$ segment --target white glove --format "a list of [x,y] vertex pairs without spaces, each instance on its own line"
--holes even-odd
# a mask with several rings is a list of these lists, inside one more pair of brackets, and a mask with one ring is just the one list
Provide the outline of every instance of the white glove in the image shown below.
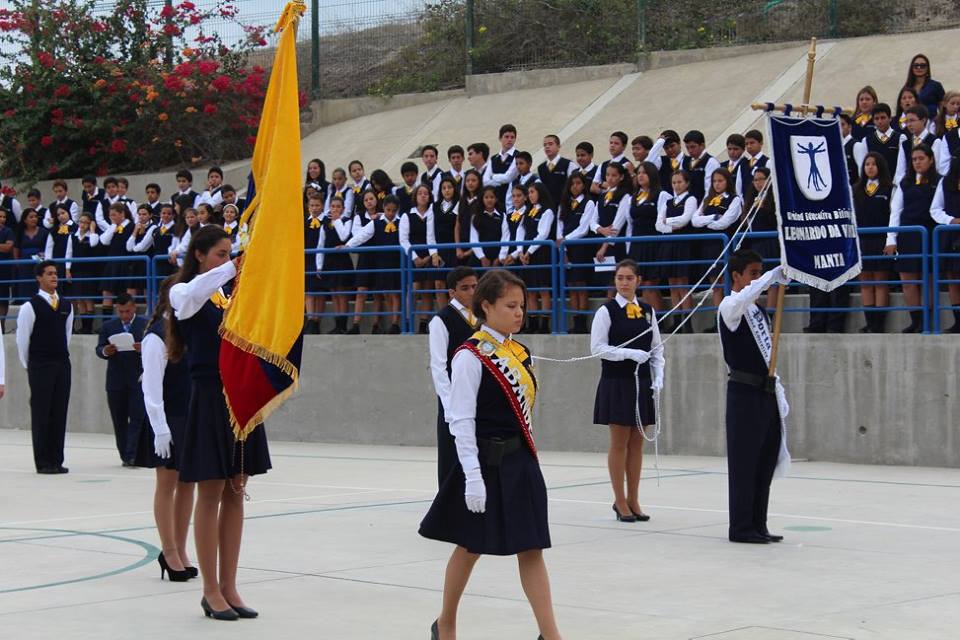
[[664,383],[664,376],[662,368],[654,368],[653,372],[651,388],[655,391],[659,391],[663,389]]
[[474,513],[484,513],[486,500],[486,488],[479,468],[469,470],[465,470],[465,502],[468,510]]
[[776,284],[788,285],[791,283],[791,279],[784,274],[782,265],[778,265],[772,272],[776,275],[773,276],[772,284]]
[[154,449],[157,456],[161,458],[167,458],[171,457],[172,436],[168,429],[165,432],[156,433],[154,440]]
[[649,352],[643,350],[637,349],[628,349],[628,354],[630,359],[633,360],[639,364],[642,364],[646,362],[650,359],[651,355]]

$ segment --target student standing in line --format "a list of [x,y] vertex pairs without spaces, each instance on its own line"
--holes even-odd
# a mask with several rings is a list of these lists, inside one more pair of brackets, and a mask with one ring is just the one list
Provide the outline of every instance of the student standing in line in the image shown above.
[[720,163],[721,167],[726,169],[733,179],[735,192],[739,196],[743,197],[744,183],[744,175],[745,171],[748,167],[749,161],[744,158],[746,142],[743,135],[734,133],[727,137],[726,143],[726,147],[728,159]]
[[[390,325],[386,333],[393,335],[400,333],[400,322],[399,315],[401,290],[400,273],[401,257],[399,251],[385,251],[379,254],[377,265],[382,271],[378,275],[377,288],[385,292],[386,307],[390,312]],[[395,196],[389,195],[383,201],[383,215],[377,220],[373,242],[376,246],[389,247],[399,247],[399,202]]]
[[627,175],[633,169],[632,165],[624,154],[628,140],[627,134],[621,131],[615,131],[610,136],[608,142],[608,150],[611,158],[602,163],[594,177],[591,187],[591,192],[597,195],[601,195],[616,186],[606,182],[607,174],[607,168],[612,164],[619,164]]
[[510,239],[509,226],[506,216],[497,209],[497,192],[495,187],[485,186],[481,194],[482,210],[473,216],[469,242],[474,244],[479,243],[499,243],[499,246],[472,247],[472,251],[484,269],[501,265],[507,257]]
[[[79,334],[93,334],[94,299],[99,293],[99,272],[97,263],[81,261],[74,261],[71,266],[70,274],[74,287],[76,312],[81,316]],[[73,258],[91,258],[96,257],[99,241],[93,215],[85,211],[80,216],[78,228],[75,234],[71,238]]]
[[663,388],[664,357],[655,311],[647,304],[636,299],[639,282],[637,263],[627,258],[617,265],[614,278],[617,294],[597,310],[591,328],[591,353],[600,356],[602,368],[594,406],[594,424],[609,426],[608,469],[614,495],[613,509],[619,522],[647,521],[651,518],[641,510],[638,496],[645,436],[642,429],[653,427],[657,422],[654,394]]
[[[596,203],[589,197],[589,179],[578,171],[569,177],[558,207],[557,241],[560,246],[565,240],[575,240],[586,237],[590,233],[589,224],[596,215]],[[587,334],[587,323],[588,293],[586,286],[593,273],[592,262],[595,251],[590,244],[577,244],[566,246],[565,264],[567,269],[566,280],[570,293],[570,305],[573,312],[572,332],[576,334]]]
[[457,196],[459,197],[462,186],[464,170],[463,165],[465,158],[465,150],[459,145],[454,145],[448,148],[447,155],[450,168],[445,175],[453,179],[457,189]]
[[[438,254],[436,246],[435,226],[432,208],[432,197],[430,188],[422,184],[417,186],[413,194],[415,205],[404,214],[399,223],[399,241],[406,255],[412,260],[415,271],[414,280],[414,293],[415,309],[420,316],[419,334],[427,334],[428,317],[431,313],[431,294],[423,291],[432,287],[434,279],[434,256]],[[422,248],[411,250],[411,246],[428,244],[429,248]]]
[[[481,195],[483,186],[481,175],[476,169],[468,169],[464,174],[460,199],[458,207],[456,232],[457,236],[457,242],[462,245],[466,245],[471,242],[471,233],[473,217],[480,213],[483,207]],[[457,264],[469,266],[475,261],[475,249],[464,246],[456,249]]]
[[[660,188],[658,169],[651,160],[637,167],[637,191],[631,203],[632,237],[653,237],[659,235],[656,226],[661,200],[665,203],[671,196]],[[659,242],[631,242],[629,257],[637,263],[641,279],[642,295],[645,302],[658,312],[662,311],[662,294],[658,288],[663,278],[662,269],[659,265],[661,250]]]
[[[456,181],[448,175],[444,175],[439,182],[439,197],[433,205],[434,229],[437,243],[454,245],[458,242],[457,233],[459,189]],[[457,259],[456,248],[438,249],[437,257],[433,265],[439,269],[451,269],[457,265]],[[446,284],[444,271],[437,270],[434,277],[434,288],[438,290],[437,297],[437,308],[443,308],[447,303]]]
[[594,148],[591,143],[585,141],[577,144],[575,151],[577,170],[587,183],[589,187],[587,191],[587,196],[592,200],[596,200],[591,191],[594,178],[599,168],[593,162]]
[[320,230],[317,247],[334,251],[316,253],[315,261],[318,276],[321,280],[321,289],[330,292],[335,314],[334,328],[327,333],[331,334],[346,334],[348,296],[344,293],[352,288],[354,283],[354,266],[349,254],[341,250],[350,238],[352,223],[344,214],[344,201],[335,196],[330,202],[330,208],[326,219]]
[[[951,161],[949,170],[940,183],[935,193],[930,213],[934,221],[939,225],[950,225],[951,232],[940,232],[941,250],[947,254],[960,254],[960,219],[960,157],[954,156]],[[960,280],[960,255],[947,255],[940,258],[940,270],[945,279],[955,281],[947,284],[950,306],[960,308],[960,285],[956,281]],[[960,334],[960,309],[954,308],[952,312],[954,323],[945,333]],[[935,290],[931,295],[940,295]]]
[[439,199],[439,193],[440,181],[444,175],[444,171],[438,166],[438,150],[436,146],[432,145],[424,145],[421,150],[421,159],[424,164],[425,170],[420,176],[421,183],[430,187],[432,196],[435,201]]
[[[606,186],[596,204],[596,214],[590,223],[591,237],[624,237],[630,233],[631,182],[626,171],[620,163],[612,162],[607,165],[604,182]],[[607,253],[611,251],[617,261],[625,257],[629,249],[627,243],[603,243],[596,252],[596,258],[600,261],[605,260]]]
[[[688,174],[682,169],[673,174],[671,180],[673,196],[666,199],[661,198],[658,203],[658,215],[655,228],[659,233],[673,237],[687,233],[693,216],[699,205],[695,197],[689,192],[690,180]],[[663,273],[667,276],[673,308],[681,307],[685,311],[693,311],[693,300],[686,295],[692,271],[690,264],[680,264],[691,260],[692,251],[689,242],[682,240],[661,242],[660,260],[665,263]],[[687,321],[683,326],[683,333],[693,333],[691,322]]]
[[[736,228],[735,223],[740,219],[743,209],[742,198],[735,193],[733,179],[726,169],[721,168],[714,171],[711,177],[711,187],[692,219],[692,226],[710,232],[723,232],[729,240]],[[718,307],[724,293],[722,281],[718,281],[712,292],[713,306]],[[724,246],[720,242],[709,243],[703,257],[719,255]],[[719,275],[724,265],[722,261],[707,275],[707,283],[712,283]]]
[[348,165],[348,170],[353,183],[351,188],[352,194],[352,208],[344,210],[344,216],[349,219],[358,213],[362,211],[361,194],[371,187],[370,182],[365,176],[364,164],[358,160],[353,160]]
[[328,213],[330,209],[331,201],[335,198],[339,198],[343,203],[344,207],[344,211],[349,212],[353,211],[354,195],[354,191],[347,184],[347,175],[345,170],[337,166],[332,173],[332,181],[329,187],[324,208],[324,216]]
[[[357,263],[356,284],[357,291],[354,302],[354,315],[352,327],[347,333],[354,336],[360,333],[361,314],[366,304],[367,293],[372,287],[375,291],[378,273],[372,270],[377,269],[378,255],[374,252],[363,252],[358,255]],[[377,222],[380,218],[379,201],[373,189],[369,189],[362,194],[364,211],[355,217],[352,224],[351,237],[345,245],[345,249],[372,246]],[[383,307],[383,295],[374,293],[374,322],[371,333],[376,334],[383,333],[380,324],[380,313]]]
[[[145,256],[150,259],[153,255],[154,225],[152,219],[152,210],[147,204],[141,204],[137,210],[137,221],[127,241],[126,249],[129,256]],[[129,273],[130,277],[129,288],[134,291],[134,299],[145,299],[148,264],[138,261],[130,264]]]
[[561,145],[559,137],[554,134],[549,134],[543,138],[543,149],[546,159],[537,168],[537,174],[541,182],[545,184],[553,202],[559,203],[568,178],[577,170],[576,164],[560,155]]
[[855,100],[856,106],[852,118],[852,127],[851,134],[856,142],[858,142],[871,133],[873,128],[873,110],[879,101],[877,93],[872,86],[868,85],[860,89]]
[[[869,284],[874,281],[890,281],[890,261],[882,259],[886,242],[883,234],[861,234],[859,238],[863,268],[860,276],[861,284],[860,290],[866,323],[859,333],[885,333],[887,311],[882,309],[890,306],[889,286],[885,284]],[[857,223],[860,228],[890,226],[890,212],[893,184],[886,161],[880,153],[870,151],[865,157],[860,173],[862,177],[854,187],[853,192]]]
[[496,187],[498,210],[504,211],[508,185],[517,178],[517,168],[515,162],[517,151],[515,147],[517,138],[517,128],[511,124],[505,124],[500,127],[498,136],[501,146],[500,153],[491,156],[482,176],[483,185]]
[[447,640],[456,636],[458,607],[471,573],[481,555],[517,556],[521,582],[544,640],[561,639],[554,615],[550,587],[542,550],[551,547],[546,489],[530,427],[537,388],[529,350],[510,337],[523,327],[525,292],[523,282],[511,273],[499,269],[486,273],[480,280],[473,300],[473,311],[483,325],[453,357],[451,368],[451,426],[459,462],[446,478],[420,526],[420,536],[457,545],[445,571],[442,611],[430,629],[432,640]]
[[951,158],[960,154],[960,113],[960,91],[949,91],[945,96],[940,109],[937,114],[935,125],[936,127],[935,134],[939,139],[940,147],[938,159],[938,173],[945,176],[949,171]]
[[[552,309],[550,255],[552,247],[543,245],[518,245],[519,259],[527,267],[540,266],[524,271],[524,279],[528,287],[527,312],[529,319],[530,333],[550,334],[550,313]],[[555,241],[553,232],[555,219],[554,206],[550,199],[549,193],[542,183],[537,182],[527,186],[528,207],[517,235],[517,242],[532,241]],[[537,309],[538,298],[541,317],[535,319],[530,314]],[[531,287],[540,289],[536,292],[530,292]]]
[[901,155],[901,147],[906,141],[906,136],[894,129],[891,125],[891,109],[886,103],[877,103],[872,110],[873,128],[866,136],[854,145],[854,158],[858,167],[862,167],[864,160],[869,152],[876,152],[883,156],[891,176],[905,173],[906,167],[901,168],[900,163],[904,162]]

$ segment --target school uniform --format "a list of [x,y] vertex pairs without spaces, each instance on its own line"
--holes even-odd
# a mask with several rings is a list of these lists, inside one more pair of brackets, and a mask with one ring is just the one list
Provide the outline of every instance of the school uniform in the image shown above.
[[67,225],[58,223],[56,230],[47,235],[44,254],[44,260],[66,260],[66,262],[57,262],[58,278],[63,279],[63,283],[59,287],[62,296],[69,297],[72,293],[66,289],[66,272],[72,270],[70,261],[73,256],[73,244],[70,239],[76,228],[72,221],[68,221]]
[[[748,231],[756,232],[777,230],[776,205],[772,194],[769,190],[762,203],[757,210]],[[770,260],[777,261],[780,257],[780,245],[778,237],[761,238],[749,237],[744,241],[748,247],[761,255],[764,259],[764,270],[769,269]],[[756,195],[752,190],[745,203],[745,208],[748,212],[753,206]]]
[[[585,193],[570,200],[557,223],[557,238],[565,240],[574,240],[586,237],[590,234],[590,222],[596,215],[596,203]],[[594,272],[592,264],[596,249],[595,245],[583,244],[565,246],[566,256],[568,262],[566,279],[567,283],[585,283]]]
[[[48,230],[38,226],[35,233],[32,237],[22,230],[15,244],[19,250],[20,260],[32,259],[36,256],[42,255],[45,251],[48,235]],[[16,270],[18,280],[15,293],[16,297],[25,300],[30,299],[36,292],[36,283],[33,263],[26,263],[17,265]]]
[[945,175],[949,173],[950,166],[952,158],[960,155],[960,129],[955,127],[948,130],[940,139],[939,156],[937,159],[937,170],[940,175]]
[[517,179],[518,173],[515,161],[517,150],[515,148],[508,150],[502,150],[490,157],[483,173],[482,185],[487,186],[491,185],[496,187],[498,210],[503,211],[509,196],[508,186]]
[[187,208],[196,208],[200,203],[200,194],[195,191],[191,188],[190,188],[185,191],[178,191],[172,196],[171,200],[174,205],[179,207],[179,213],[181,216]]
[[[942,179],[936,189],[930,210],[930,216],[936,225],[952,225],[953,218],[960,218],[960,192],[955,184],[953,189],[946,189],[946,179]],[[945,253],[960,253],[960,233],[956,232],[947,233],[941,232],[940,237],[940,250]],[[939,268],[941,273],[947,272],[954,273],[960,272],[960,256],[945,256],[940,258]],[[959,229],[954,224],[951,229]],[[954,315],[958,315],[958,311],[954,310]],[[931,232],[931,242],[933,237]]]
[[859,170],[853,150],[856,142],[855,138],[851,135],[847,135],[843,140],[843,148],[847,167],[848,181],[850,185],[855,184],[859,177]]
[[[656,228],[660,195],[664,193],[651,194],[644,190],[640,190],[631,200],[630,216],[632,224],[632,237],[651,237],[659,234]],[[642,279],[646,281],[658,282],[663,276],[660,264],[660,242],[631,242],[628,256],[638,263]],[[664,194],[665,199],[670,194]]]
[[225,222],[222,226],[229,236],[231,240],[232,245],[238,245],[238,238],[241,226],[239,220],[235,220],[229,223]]
[[697,158],[686,155],[682,156],[681,166],[690,176],[689,192],[696,198],[697,202],[701,202],[706,194],[710,191],[713,172],[720,168],[719,162],[710,154],[705,151]]
[[[81,209],[79,205],[76,202],[69,198],[63,198],[65,199],[52,201],[47,208],[49,213],[52,217],[56,217],[57,209],[62,206],[66,207],[70,212],[71,219],[75,222],[78,222]],[[43,220],[43,216],[39,219]]]
[[528,206],[517,233],[518,250],[522,253],[526,253],[529,257],[527,268],[521,270],[520,274],[528,288],[550,289],[552,285],[552,274],[550,266],[551,247],[546,245],[528,245],[518,244],[527,241],[540,241],[555,240],[553,233],[555,215],[552,209],[546,208],[540,205]]
[[[688,191],[678,196],[662,193],[658,203],[658,213],[655,228],[659,233],[672,236],[683,235],[689,233],[689,224],[698,207],[696,200]],[[689,241],[665,241],[659,243],[659,259],[663,264],[661,272],[662,277],[671,278],[690,278],[696,271],[695,265],[675,263],[692,260],[693,250]]]
[[[478,195],[473,197],[462,198],[458,204],[459,234],[457,238],[458,244],[465,245],[471,242],[473,223],[473,217],[482,211],[481,201]],[[471,266],[477,261],[472,248],[467,256],[459,259],[457,263],[461,265]]]
[[[103,217],[103,211],[106,207],[104,203],[107,195],[103,189],[98,187],[92,195],[83,190],[81,193],[81,211],[89,214],[96,220]],[[98,216],[98,210],[101,214]]]
[[[737,195],[732,195],[725,192],[713,196],[703,201],[691,221],[693,227],[705,233],[716,232],[723,232],[728,239],[732,237],[743,209],[742,198]],[[712,260],[722,253],[726,243],[718,241],[704,241],[701,251],[701,258]],[[713,282],[717,278],[724,267],[724,262],[720,261],[710,272],[708,276],[709,281]],[[698,266],[698,271],[704,271],[709,265]]]
[[[117,258],[130,256],[127,248],[127,241],[132,236],[135,225],[128,220],[118,225],[112,225],[100,235],[100,243],[107,248],[107,256]],[[134,285],[129,279],[131,274],[131,264],[126,260],[107,261],[103,270],[104,278],[102,284],[102,290],[114,293],[119,293]]]
[[[153,231],[153,239],[152,243],[154,256],[161,256],[168,257],[174,247],[175,237],[175,225],[173,220],[165,224],[161,223],[154,226]],[[176,270],[175,266],[170,264],[169,260],[154,260],[157,275],[163,278],[173,274]]]
[[906,167],[901,166],[902,161],[901,148],[907,137],[891,128],[883,132],[874,128],[871,132],[854,145],[853,153],[859,172],[862,168],[863,162],[868,152],[877,152],[885,159],[891,176],[904,175]]
[[[890,210],[893,186],[880,187],[878,180],[868,180],[865,193],[855,192],[854,201],[858,227],[885,227],[890,226]],[[863,258],[882,256],[886,241],[885,234],[859,234],[860,253]],[[863,260],[863,271],[889,271],[891,265],[888,261]]]
[[104,322],[100,330],[98,343],[95,350],[97,357],[107,361],[105,387],[108,407],[113,425],[117,450],[124,465],[132,465],[136,456],[140,435],[140,431],[144,424],[145,412],[143,396],[139,380],[142,372],[141,354],[137,351],[117,352],[108,357],[104,351],[111,336],[121,333],[131,333],[135,343],[141,342],[147,326],[147,319],[141,316],[135,316],[130,323],[123,323],[116,317]]
[[360,214],[364,211],[362,200],[363,193],[368,189],[372,189],[372,185],[368,179],[364,178],[360,183],[355,183],[350,187],[350,191],[352,198],[352,205],[350,208],[344,207],[344,214],[351,217]]
[[[893,192],[890,208],[890,227],[922,225],[931,236],[935,224],[931,214],[933,200],[939,181],[939,177],[932,183],[924,179],[919,183],[905,178]],[[894,267],[898,273],[921,273],[924,258],[919,256],[922,252],[922,244],[920,234],[906,232],[901,235],[892,231],[887,234],[886,244],[896,246],[898,255]]]
[[593,422],[598,425],[649,426],[657,423],[653,390],[662,388],[665,361],[662,353],[661,340],[655,312],[651,306],[636,299],[631,301],[618,294],[599,308],[594,316],[591,328],[591,353],[600,354],[601,374],[595,398]]
[[36,470],[41,473],[65,473],[63,452],[71,384],[71,369],[69,347],[73,324],[73,307],[56,293],[50,295],[40,289],[21,306],[17,318],[16,340],[20,362],[26,371],[30,390],[30,405],[33,451]]
[[778,378],[768,378],[768,366],[772,344],[771,330],[767,313],[755,303],[763,291],[773,284],[786,284],[777,269],[766,273],[739,292],[730,293],[719,304],[718,323],[723,355],[729,372],[726,402],[726,429],[729,503],[729,540],[737,542],[770,543],[767,520],[770,486],[775,473],[785,476],[790,462],[782,423],[789,410],[783,388]]
[[[127,241],[126,249],[130,256],[144,256],[151,258],[153,254],[154,224],[149,224],[138,233],[135,225]],[[129,269],[130,280],[129,287],[137,289],[146,289],[147,264],[138,260],[130,262]]]
[[588,188],[587,197],[592,200],[596,199],[593,194],[589,193],[589,186],[593,183],[597,173],[598,173],[599,169],[595,164],[591,162],[587,166],[583,167],[578,166],[576,170],[579,172],[585,183]]
[[[520,230],[523,225],[527,209],[527,205],[523,205],[518,209],[514,209],[506,216],[510,243],[507,253],[508,257],[512,257],[519,262],[522,247],[516,244]],[[506,267],[506,268],[517,273],[522,275],[522,270],[517,268],[517,266]]]
[[[7,263],[13,259],[13,246],[11,245],[10,251],[0,252],[0,303],[5,303],[9,301],[11,293],[13,276],[14,275],[12,266]],[[9,242],[15,243],[15,235],[14,230],[10,227],[5,225],[0,228],[0,245]]]
[[[602,236],[598,233],[598,228],[612,226],[617,233],[615,237],[619,238],[629,235],[631,196],[629,193],[625,193],[617,200],[615,191],[607,190],[597,200],[595,209],[596,213],[590,224],[591,237],[597,238]],[[614,243],[611,248],[612,254],[617,262],[627,256],[628,246],[625,242]],[[594,249],[594,255],[601,246],[597,244]]]
[[[426,538],[453,543],[477,554],[513,555],[526,550],[550,548],[547,494],[530,428],[536,392],[536,382],[528,349],[484,325],[454,356],[451,365],[451,431],[455,438],[458,462],[446,477],[420,526],[419,533]],[[482,478],[486,495],[482,513],[470,512],[465,501],[466,477],[473,481]]]
[[[401,293],[401,282],[399,270],[401,266],[401,256],[399,251],[383,251],[377,253],[376,266],[381,270],[376,276],[376,289],[397,295]],[[372,241],[372,246],[385,247],[399,247],[399,222],[396,218],[392,221],[381,215],[374,223],[374,235]]]
[[[18,200],[12,196],[4,194],[0,194],[0,208],[1,208],[11,213],[12,219],[7,220],[7,225],[12,228],[19,224],[22,216],[22,207]],[[41,212],[38,211],[39,217],[42,220],[44,216]]]
[[346,185],[339,189],[335,185],[330,184],[325,203],[323,212],[325,216],[329,215],[331,201],[334,197],[338,197],[343,200],[344,205],[343,214],[349,218],[353,211],[354,195],[354,190]]
[[576,164],[570,160],[559,155],[552,160],[548,158],[537,167],[537,175],[541,183],[543,183],[551,197],[553,203],[559,203],[565,188],[567,180],[577,169]]
[[593,176],[593,183],[599,185],[603,184],[606,179],[606,171],[608,166],[613,163],[620,164],[626,173],[631,164],[623,153],[602,162],[598,169]]
[[[156,320],[146,328],[141,345],[143,370],[141,382],[142,396],[149,428],[142,428],[135,458],[135,466],[151,468],[162,467],[173,470],[179,470],[179,450],[184,440],[191,388],[191,381],[187,357],[182,358],[178,363],[168,360],[165,344],[165,319]],[[163,433],[171,433],[171,455],[167,458],[160,458],[154,451],[154,436]]]
[[851,134],[855,142],[859,142],[876,130],[872,120],[872,113],[860,113],[853,118],[851,129]]
[[516,179],[511,182],[508,186],[507,193],[512,200],[512,192],[515,187],[520,187],[526,195],[529,186],[540,181],[538,175],[532,172],[522,175],[517,175]]
[[[349,249],[360,247],[371,246],[375,233],[375,220],[379,218],[370,218],[369,213],[365,212],[353,218],[351,237],[345,245]],[[356,267],[358,272],[355,276],[355,286],[370,289],[376,289],[378,272],[367,271],[377,269],[377,252],[359,252]]]
[[671,195],[673,194],[672,181],[672,177],[674,173],[682,168],[682,162],[683,156],[679,156],[672,158],[664,154],[660,158],[660,164],[658,172],[662,191]]
[[[422,215],[416,208],[412,208],[399,219],[399,242],[404,252],[410,259],[427,257],[437,254],[437,249],[432,246],[436,244],[436,239],[433,212],[430,208]],[[414,281],[423,284],[432,283],[436,278],[435,272],[431,271],[434,267],[428,263],[425,267],[414,267]],[[421,248],[410,252],[413,245],[432,245],[429,249]]]
[[[305,290],[307,294],[316,294],[326,289],[318,273],[318,258],[320,254],[310,253],[305,253],[305,263],[304,267],[305,277]],[[321,230],[325,225],[325,221],[321,216],[315,217],[307,216],[304,226],[304,245],[306,249],[315,249],[324,247],[320,242]]]
[[498,211],[480,211],[473,216],[470,228],[470,243],[493,242],[499,242],[500,246],[473,247],[472,250],[477,260],[481,260],[485,257],[492,262],[496,260],[503,261],[508,255],[510,235],[507,217]]
[[[327,253],[317,253],[315,258],[316,270],[320,274],[321,286],[327,290],[334,290],[340,288],[351,289],[354,285],[354,265],[349,253],[344,250],[337,250]],[[352,225],[351,221],[342,217],[336,220],[327,219],[321,228],[317,248],[332,249],[346,244],[350,237]]]
[[228,301],[220,288],[236,277],[236,268],[231,260],[224,264],[198,276],[189,282],[175,284],[170,291],[170,300],[185,346],[191,384],[190,399],[184,433],[178,452],[179,478],[183,483],[217,479],[229,479],[239,474],[256,475],[266,473],[271,467],[265,427],[262,423],[254,429],[243,443],[238,443],[233,434],[225,401],[219,366],[220,335],[219,330]]
[[[457,240],[455,233],[458,214],[458,202],[441,201],[433,203],[433,217],[436,243],[441,244],[456,244]],[[456,248],[446,248],[438,250],[444,267],[449,268],[456,266]],[[434,280],[443,280],[442,273],[437,273]]]
[[442,486],[444,481],[457,464],[457,455],[454,437],[450,431],[450,412],[451,408],[450,389],[451,366],[454,355],[461,345],[472,336],[478,326],[476,317],[456,299],[452,299],[428,323],[430,363],[431,375],[438,400],[437,431],[438,451],[438,486]]
[[910,134],[904,135],[900,144],[897,168],[893,175],[894,184],[900,184],[912,163],[912,150],[921,144],[925,144],[933,150],[935,159],[934,166],[938,166],[936,160],[939,154],[940,148],[939,140],[931,132],[927,131],[921,136],[914,136]]
[[748,172],[749,166],[749,161],[742,157],[736,161],[726,160],[720,163],[721,168],[726,169],[730,174],[734,184],[736,194],[742,197],[747,184],[751,178],[745,178]]
[[420,174],[420,183],[429,187],[434,201],[440,200],[440,183],[444,175],[443,170],[437,165],[435,165],[432,171],[425,171]]
[[141,207],[145,206],[151,211],[151,222],[155,225],[160,223],[160,216],[163,206],[170,204],[159,200],[152,203],[148,201],[140,205]]
[[209,188],[199,196],[198,204],[206,203],[215,208],[223,203],[222,189],[222,185],[210,190]]

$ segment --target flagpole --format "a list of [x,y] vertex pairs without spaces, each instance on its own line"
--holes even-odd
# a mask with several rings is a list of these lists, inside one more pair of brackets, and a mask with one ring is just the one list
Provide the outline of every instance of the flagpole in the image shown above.
[[[785,297],[786,285],[781,284],[778,288],[772,340],[772,347],[768,372],[768,376],[772,377],[776,375],[780,337],[782,328],[783,312]],[[811,39],[807,57],[807,65],[803,96],[800,113],[805,115],[808,110],[812,110],[809,106],[811,94],[815,60],[816,56],[816,37]]]

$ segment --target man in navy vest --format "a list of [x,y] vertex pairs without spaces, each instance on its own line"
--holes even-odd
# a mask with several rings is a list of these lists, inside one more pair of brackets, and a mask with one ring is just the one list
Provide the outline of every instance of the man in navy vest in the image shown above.
[[458,462],[455,440],[449,429],[449,415],[451,382],[450,378],[452,358],[456,351],[479,327],[477,320],[472,311],[472,304],[478,281],[475,271],[471,267],[459,266],[448,273],[446,280],[449,291],[450,302],[431,319],[429,326],[430,369],[438,399],[437,435],[438,439],[438,480],[440,485]]
[[772,344],[768,315],[755,303],[763,291],[776,284],[787,285],[790,281],[779,266],[763,275],[762,256],[751,250],[739,250],[731,256],[728,265],[733,283],[732,293],[723,299],[719,305],[718,322],[724,358],[729,371],[726,406],[726,429],[728,468],[729,514],[729,538],[730,542],[763,544],[782,541],[782,536],[770,534],[766,523],[770,487],[775,470],[784,475],[790,459],[783,438],[782,421],[789,409],[782,386],[777,378],[768,375]]
[[[105,322],[100,331],[96,353],[99,358],[107,360],[106,385],[107,400],[113,424],[118,452],[125,467],[133,467],[140,431],[144,423],[145,410],[140,382],[142,367],[140,344],[147,326],[146,318],[136,315],[136,304],[128,294],[122,293],[117,296],[115,303],[117,317]],[[111,336],[123,333],[132,333],[134,343],[132,351],[121,351],[108,340]]]
[[57,292],[57,265],[52,261],[42,261],[34,269],[39,288],[38,293],[20,307],[17,319],[16,341],[21,364],[27,370],[30,393],[31,426],[34,457],[37,472],[41,474],[61,474],[69,472],[63,465],[66,423],[71,383],[71,367],[69,355],[69,342],[72,334],[73,312],[69,302],[61,300]]

